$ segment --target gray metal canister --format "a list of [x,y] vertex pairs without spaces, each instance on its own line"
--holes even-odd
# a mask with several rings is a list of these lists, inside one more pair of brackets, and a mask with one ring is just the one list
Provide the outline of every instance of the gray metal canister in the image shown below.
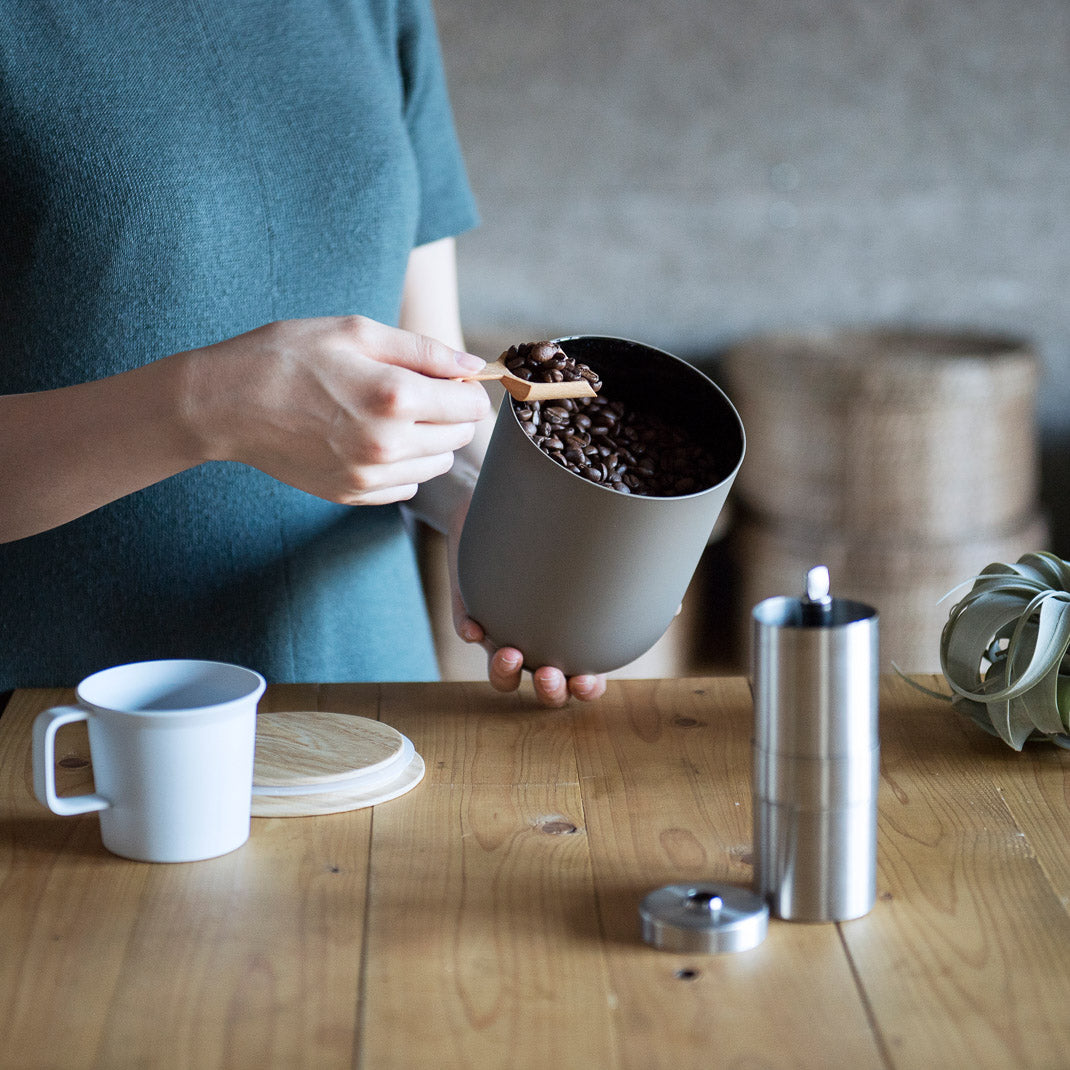
[[625,494],[590,481],[555,462],[526,435],[508,396],[501,406],[460,539],[458,563],[460,591],[469,614],[481,624],[494,645],[519,647],[529,668],[552,664],[569,675],[614,671],[644,654],[668,628],[683,598],[746,452],[744,428],[730,400],[707,376],[680,358],[639,342],[604,336],[582,335],[557,340],[568,355],[594,369],[604,381],[603,395],[679,428],[706,447],[718,470],[715,483],[673,498]]
[[829,597],[828,570],[820,566],[807,573],[807,593],[803,598],[774,597],[757,604],[752,613],[752,680],[755,716],[753,760],[755,887],[777,917],[793,921],[830,922],[858,918],[872,910],[876,895],[876,840],[879,757],[878,722],[878,613],[865,603]]

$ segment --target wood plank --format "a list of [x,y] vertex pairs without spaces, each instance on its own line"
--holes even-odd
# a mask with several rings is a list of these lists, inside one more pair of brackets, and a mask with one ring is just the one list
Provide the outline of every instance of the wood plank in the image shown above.
[[[984,766],[988,778],[1002,797],[1015,824],[1034,852],[1049,882],[1066,909],[1070,912],[1070,751],[1046,742],[1030,743],[1019,753],[974,725],[968,719],[952,714],[975,762]],[[941,690],[940,678],[934,677],[927,683],[936,690]]]
[[384,700],[381,718],[410,737],[427,762],[428,779],[407,796],[376,809],[362,1020],[364,1067],[397,1065],[398,1037],[404,1035],[405,1065],[476,1070],[480,1068],[613,1067],[605,973],[574,757],[571,753],[570,711],[543,711],[525,696],[495,694],[486,684],[450,684],[433,688],[391,687]]
[[520,693],[498,694],[484,681],[435,684],[393,684],[385,690],[379,718],[409,737],[427,764],[426,784],[525,785],[575,782],[576,772],[570,728],[575,706],[548,711],[538,706],[527,686]]
[[[106,1067],[274,1066],[349,1067],[354,1059],[353,1023],[359,983],[371,811],[314,820],[256,819],[249,844],[222,858],[182,865],[153,865],[118,859],[102,849],[95,817],[58,818],[29,798],[29,735],[32,715],[48,701],[43,695],[22,692],[0,723],[0,766],[3,820],[0,853],[0,940],[21,949],[18,955],[0,954],[0,996],[8,1014],[3,1033],[4,1058],[13,1066]],[[274,693],[280,704],[296,696]],[[20,983],[32,969],[33,986]]]
[[[1070,912],[1070,752],[1049,744],[1029,745],[1023,754],[1001,753],[993,763],[993,770],[999,778],[996,788],[1002,795],[1016,825],[1029,843],[1052,888],[1066,910]],[[998,741],[977,739],[974,746],[988,754],[1002,746]],[[1016,775],[1003,778],[1002,771],[1012,766]]]
[[736,954],[687,955],[657,951],[641,942],[637,909],[645,893],[665,884],[705,880],[752,886],[750,773],[751,699],[745,680],[714,678],[612,686],[604,701],[577,714],[575,725],[585,815],[613,999],[617,1007],[616,1039],[621,1066],[644,1070],[735,1066],[880,1067],[884,1064],[835,927],[771,922],[767,940],[756,949]]
[[428,784],[376,810],[362,1013],[362,1067],[419,1066],[461,1070],[544,1070],[548,1067],[614,1067],[604,968],[578,789],[576,784],[528,786]]
[[97,1065],[226,1066],[348,1067],[353,1059],[352,1019],[358,990],[366,871],[360,860],[366,853],[370,820],[359,811],[343,823],[279,821],[256,851],[250,844],[233,855],[199,864],[182,874],[173,867],[152,869],[140,900],[120,979],[110,1006]]
[[[1070,982],[1070,917],[1004,798],[1008,784],[1025,799],[1037,769],[1027,756],[993,765],[978,755],[973,728],[946,707],[893,678],[883,681],[879,880],[882,901],[868,920],[843,926],[844,938],[895,1067],[927,1069],[934,1066],[1007,1067],[1065,1067],[1070,1043],[1070,1020],[1066,1013]],[[1052,779],[1066,785],[1061,758]],[[1051,800],[1058,790],[1053,786],[1040,793]],[[1053,807],[1053,821],[1066,822]]]
[[[93,878],[103,850],[96,817],[57,818],[37,802],[32,793],[31,733],[33,717],[42,709],[73,700],[73,692],[57,689],[15,693],[0,721],[0,918],[0,1006],[4,1006],[3,1056],[15,1066],[90,1066],[123,962],[133,920],[109,909],[113,902],[137,901],[145,874],[130,866],[106,885]],[[72,734],[65,729],[56,749],[64,755]],[[41,1002],[44,991],[49,992],[49,1003]]]

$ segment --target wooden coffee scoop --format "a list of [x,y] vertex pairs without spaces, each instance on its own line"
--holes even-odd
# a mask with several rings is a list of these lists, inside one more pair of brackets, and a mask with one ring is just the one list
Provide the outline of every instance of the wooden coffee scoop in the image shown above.
[[535,401],[596,396],[596,392],[590,383],[585,379],[551,383],[530,382],[510,372],[499,358],[493,362],[489,362],[477,373],[464,377],[464,381],[479,380],[500,380],[505,390],[517,401]]

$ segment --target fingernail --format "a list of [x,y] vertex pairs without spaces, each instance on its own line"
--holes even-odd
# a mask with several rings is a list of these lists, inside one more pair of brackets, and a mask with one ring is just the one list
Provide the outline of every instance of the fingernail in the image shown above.
[[455,361],[457,365],[466,371],[472,372],[476,372],[485,367],[486,361],[474,355],[461,352],[455,353]]
[[555,691],[564,689],[567,690],[567,682],[558,671],[548,666],[542,666],[533,674],[537,682]]
[[596,681],[594,677],[590,676],[581,676],[573,678],[571,682],[571,692],[578,697],[584,697],[592,693],[596,685]]
[[522,664],[522,655],[515,653],[501,653],[499,656],[499,663],[506,671],[512,671],[518,669]]

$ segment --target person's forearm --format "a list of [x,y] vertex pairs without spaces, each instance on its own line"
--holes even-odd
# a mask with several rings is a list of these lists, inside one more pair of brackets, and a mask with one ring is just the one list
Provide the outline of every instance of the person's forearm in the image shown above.
[[49,529],[206,460],[244,462],[299,490],[347,505],[383,505],[412,498],[420,484],[448,470],[455,451],[469,444],[490,406],[480,384],[461,381],[483,362],[436,342],[357,316],[278,321],[200,349],[177,354],[121,375],[60,390],[0,398],[0,541],[9,541]]
[[182,357],[161,360],[116,376],[50,391],[0,397],[0,542],[12,541],[56,527],[112,501],[197,464],[196,442],[184,425],[182,406]]

